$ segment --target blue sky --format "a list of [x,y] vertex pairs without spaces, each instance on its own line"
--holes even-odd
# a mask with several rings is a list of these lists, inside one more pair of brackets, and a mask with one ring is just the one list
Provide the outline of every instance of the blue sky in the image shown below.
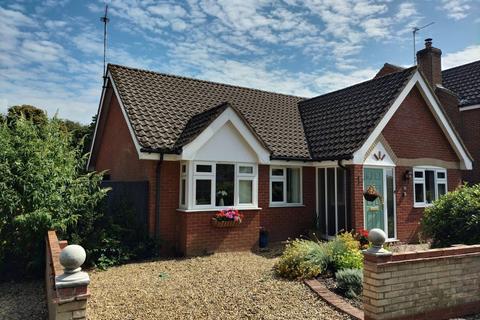
[[[413,63],[411,26],[422,26],[434,20],[435,24],[421,31],[417,39],[417,48],[423,48],[423,38],[432,37],[434,46],[443,49],[443,69],[480,59],[480,0],[397,1],[391,0],[239,0],[134,1],[130,0],[109,1],[109,62],[158,71],[303,96],[313,96],[344,87],[371,78],[385,62],[406,66]],[[0,1],[0,112],[5,112],[8,106],[19,104],[32,104],[47,110],[50,116],[58,112],[61,117],[88,123],[97,110],[101,91],[103,27],[99,19],[103,12],[104,1],[47,0],[43,1]]]

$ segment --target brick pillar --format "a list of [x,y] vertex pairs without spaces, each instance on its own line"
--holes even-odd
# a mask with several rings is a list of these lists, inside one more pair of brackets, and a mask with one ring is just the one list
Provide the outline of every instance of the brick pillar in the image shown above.
[[364,204],[363,197],[363,165],[347,165],[349,174],[350,172],[350,176],[351,216],[351,228],[357,230],[364,229],[363,208]]

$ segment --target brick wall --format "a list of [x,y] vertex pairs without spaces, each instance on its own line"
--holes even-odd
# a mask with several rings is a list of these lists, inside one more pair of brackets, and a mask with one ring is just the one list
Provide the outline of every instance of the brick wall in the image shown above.
[[269,237],[270,241],[286,240],[288,238],[296,237],[302,234],[306,234],[308,230],[314,228],[316,219],[316,207],[315,168],[311,167],[303,167],[303,199],[304,205],[299,207],[269,207],[270,187],[269,166],[265,165],[259,165],[259,193],[258,197],[259,207],[262,208],[260,215],[260,225],[269,231]]
[[212,225],[212,218],[215,212],[178,212],[180,225],[179,238],[179,248],[182,253],[187,256],[207,254],[212,252],[233,251],[245,251],[255,249],[258,244],[260,221],[260,212],[256,210],[240,211],[244,216],[242,223],[233,227],[219,228]]
[[423,252],[394,253],[390,256],[376,256],[365,253],[364,268],[364,281],[363,296],[365,315],[365,319],[448,319],[480,312],[480,245],[474,246],[464,246],[453,248],[428,250]]
[[55,277],[63,274],[63,268],[58,260],[62,249],[67,246],[67,241],[59,241],[55,231],[49,231],[45,239],[46,247],[46,255],[45,282],[49,320],[83,320],[87,319],[87,301],[90,294],[88,290],[88,286],[84,285],[65,288],[55,288]]
[[409,159],[422,158],[429,158],[452,162],[460,162],[457,156],[424,100],[419,91],[415,86],[406,98],[382,132],[382,134],[388,142],[393,151],[398,158],[405,158]]
[[464,179],[472,183],[480,183],[480,109],[474,109],[461,112],[462,124],[462,137],[464,142],[470,153],[474,159],[473,170],[464,172]]

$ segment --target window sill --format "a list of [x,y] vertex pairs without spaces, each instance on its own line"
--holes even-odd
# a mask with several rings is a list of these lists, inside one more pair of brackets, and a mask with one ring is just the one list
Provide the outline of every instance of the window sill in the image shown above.
[[433,204],[414,204],[413,207],[416,208],[427,208],[433,206]]
[[285,207],[292,208],[301,208],[306,206],[303,204],[280,204],[270,203],[269,208],[281,208]]
[[[195,209],[184,209],[180,208],[176,209],[176,211],[181,212],[216,212],[222,210],[230,209],[233,207],[228,207],[230,208],[215,208]],[[262,208],[256,207],[234,207],[232,208],[241,211],[257,211],[262,210]]]

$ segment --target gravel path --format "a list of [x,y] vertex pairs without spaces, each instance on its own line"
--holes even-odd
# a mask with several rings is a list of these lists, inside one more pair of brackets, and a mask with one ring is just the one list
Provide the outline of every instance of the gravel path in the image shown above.
[[0,283],[0,319],[5,320],[22,320],[26,319],[33,320],[44,320],[47,316],[44,285],[43,280],[34,280],[36,281],[20,282],[8,282]]
[[91,273],[91,283],[89,287],[92,295],[89,305],[89,320],[125,319],[350,319],[345,315],[336,312],[315,296],[303,283],[276,279],[271,270],[276,259],[266,254],[259,255],[246,253],[223,253],[205,257],[177,260],[163,260],[125,265],[104,271]]

